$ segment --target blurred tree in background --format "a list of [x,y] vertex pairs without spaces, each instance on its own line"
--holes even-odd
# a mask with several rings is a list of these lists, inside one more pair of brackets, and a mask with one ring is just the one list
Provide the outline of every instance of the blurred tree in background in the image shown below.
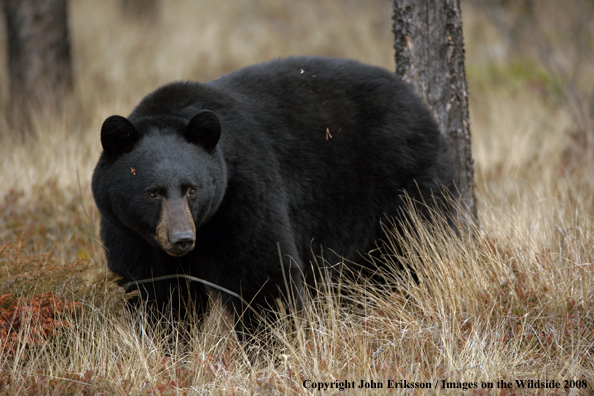
[[29,132],[31,127],[31,109],[45,106],[49,104],[59,107],[63,96],[73,89],[73,77],[66,0],[3,0],[3,8],[6,21],[8,48],[8,65],[10,81],[10,105],[8,109],[12,124],[20,125],[23,136]]
[[474,171],[471,147],[467,89],[462,23],[459,0],[393,0],[393,24],[396,71],[407,82],[412,85],[417,93],[432,110],[442,133],[449,142],[456,170],[455,181],[463,202],[475,220],[477,215],[476,200],[474,190]]
[[123,16],[130,19],[135,19],[139,21],[154,22],[158,18],[159,10],[159,0],[120,0],[120,6]]

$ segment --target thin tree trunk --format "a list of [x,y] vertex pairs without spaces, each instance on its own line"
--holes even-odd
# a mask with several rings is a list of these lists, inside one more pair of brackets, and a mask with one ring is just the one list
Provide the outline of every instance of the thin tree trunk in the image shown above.
[[133,19],[138,21],[153,22],[158,18],[159,12],[159,0],[120,0],[120,7],[124,16],[129,19]]
[[67,7],[66,0],[3,0],[3,7],[6,19],[8,46],[8,63],[10,79],[11,113],[16,122],[29,119],[27,112],[32,108],[50,103],[59,105],[62,96],[72,90],[73,82],[67,14]]
[[468,106],[468,95],[464,62],[465,58],[460,7],[460,0],[393,0],[393,29],[395,41],[395,50],[396,72],[412,85],[428,106],[432,109],[441,131],[448,140],[456,169],[456,185],[460,193],[463,204],[467,207],[475,221],[477,217],[476,200],[474,192],[474,170],[471,149],[471,141]]

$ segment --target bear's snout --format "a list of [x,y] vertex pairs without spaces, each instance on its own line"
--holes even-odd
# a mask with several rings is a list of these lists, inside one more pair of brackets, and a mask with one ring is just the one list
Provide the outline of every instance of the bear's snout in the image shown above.
[[186,231],[182,232],[177,232],[170,236],[169,240],[172,246],[177,250],[181,252],[183,251],[188,252],[193,249],[195,242],[195,236],[194,232],[190,231]]
[[162,203],[160,219],[156,231],[156,240],[164,251],[170,255],[176,257],[184,256],[194,249],[196,240],[196,229],[187,198],[182,198],[178,199],[165,199]]

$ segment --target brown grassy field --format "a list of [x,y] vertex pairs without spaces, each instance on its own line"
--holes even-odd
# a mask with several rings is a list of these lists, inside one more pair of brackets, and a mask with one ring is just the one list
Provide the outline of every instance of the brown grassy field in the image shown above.
[[[584,1],[539,1],[531,11],[523,6],[531,2],[504,2],[504,9],[489,1],[463,3],[463,10],[480,228],[460,240],[443,229],[431,230],[415,222],[416,237],[393,241],[417,253],[408,259],[419,275],[419,284],[403,282],[406,274],[394,273],[399,292],[379,290],[369,285],[343,285],[362,303],[346,306],[321,283],[320,293],[309,299],[304,313],[270,329],[269,343],[256,358],[237,341],[228,315],[216,302],[204,325],[172,331],[147,326],[144,316],[132,316],[122,309],[125,295],[105,269],[105,258],[99,238],[98,214],[90,192],[90,177],[101,150],[98,131],[103,120],[112,113],[126,115],[146,93],[166,82],[179,79],[206,81],[245,65],[285,55],[317,54],[347,57],[394,69],[389,1],[250,1],[236,2],[175,0],[166,3],[157,22],[142,25],[121,18],[115,2],[70,1],[70,19],[76,80],[75,95],[64,99],[61,114],[41,110],[32,120],[38,136],[23,143],[3,110],[0,122],[0,395],[83,394],[145,395],[318,394],[311,384],[333,385],[322,394],[458,394],[464,392],[474,394],[594,394],[594,157],[593,153],[594,97],[594,5]],[[521,389],[517,381],[557,381],[561,389]],[[8,108],[7,71],[0,67],[0,108]],[[384,388],[336,390],[341,383],[358,386],[362,380]],[[6,64],[5,36],[0,37],[0,64]],[[431,386],[431,390],[386,387],[406,385]],[[291,321],[295,331],[285,331]],[[511,385],[503,390],[500,380]]]

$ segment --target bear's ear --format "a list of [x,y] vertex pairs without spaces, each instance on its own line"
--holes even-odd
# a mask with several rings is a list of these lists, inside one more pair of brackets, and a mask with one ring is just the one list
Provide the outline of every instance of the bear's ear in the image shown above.
[[218,117],[211,111],[206,110],[199,113],[191,119],[183,136],[190,142],[201,146],[208,150],[213,149],[217,144],[221,135],[221,125]]
[[106,119],[103,124],[101,130],[101,141],[104,151],[111,156],[117,156],[117,155],[130,152],[139,138],[139,134],[131,122],[122,116],[114,115]]

